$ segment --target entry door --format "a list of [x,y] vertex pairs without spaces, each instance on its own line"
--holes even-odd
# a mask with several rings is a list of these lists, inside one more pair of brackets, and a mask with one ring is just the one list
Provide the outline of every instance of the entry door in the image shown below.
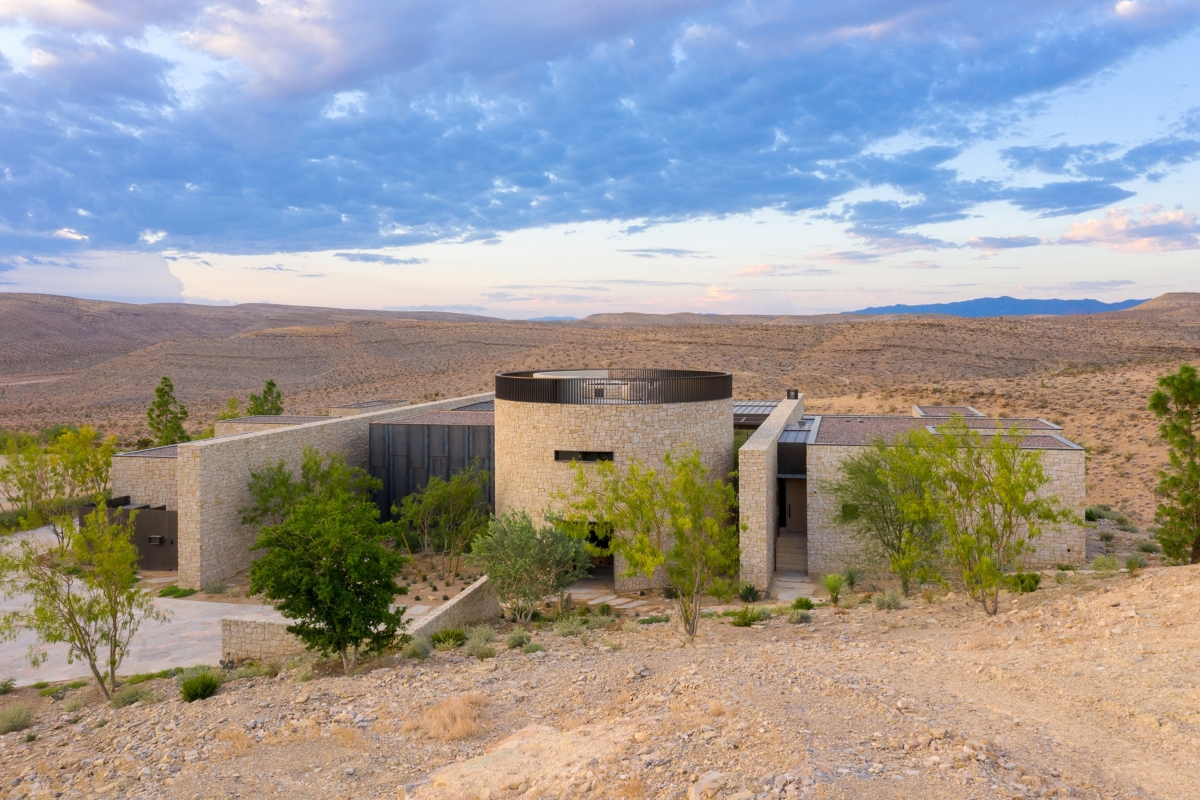
[[807,532],[807,517],[806,480],[794,479],[787,479],[785,483],[785,518],[783,527],[787,533],[803,534]]

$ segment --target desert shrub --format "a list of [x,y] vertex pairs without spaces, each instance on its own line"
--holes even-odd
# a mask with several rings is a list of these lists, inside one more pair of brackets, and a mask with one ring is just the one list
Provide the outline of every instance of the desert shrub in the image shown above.
[[0,710],[0,735],[26,729],[32,724],[34,717],[34,709],[27,705],[22,703],[13,703]]
[[492,627],[485,625],[474,627],[467,630],[467,635],[468,641],[481,641],[485,644],[490,643],[495,640],[495,632]]
[[429,657],[433,650],[433,644],[429,636],[417,636],[407,643],[402,649],[401,654],[404,658],[423,660]]
[[663,590],[664,599],[675,600],[679,598],[679,592],[674,586],[666,586]]
[[562,617],[554,624],[554,631],[558,636],[563,637],[578,636],[586,629],[583,620],[576,616]]
[[1100,539],[1104,544],[1109,544],[1113,543],[1115,539],[1115,535],[1110,531],[1104,531],[1099,534]]
[[733,616],[731,617],[730,624],[736,627],[749,627],[756,623],[768,618],[771,614],[767,609],[748,605],[743,607]]
[[738,593],[739,598],[744,602],[749,603],[755,603],[762,599],[761,591],[754,585],[748,582],[743,582],[739,588]]
[[921,596],[927,603],[932,604],[937,601],[938,594],[936,590],[930,586],[921,591]]
[[609,628],[615,621],[614,617],[610,616],[606,616],[596,615],[587,619],[585,623],[588,630],[601,630]]
[[883,592],[874,594],[871,599],[874,606],[877,610],[899,610],[902,606],[902,597],[900,593],[892,588]]
[[1119,568],[1119,563],[1116,557],[1107,555],[1103,555],[1095,558],[1091,565],[1093,570],[1104,573],[1105,572],[1109,573],[1116,572]]
[[666,615],[652,615],[640,618],[635,622],[639,625],[648,625],[653,624],[666,623],[670,621],[670,617]]
[[408,723],[405,727],[409,730],[419,730],[433,738],[446,741],[463,739],[482,731],[481,712],[487,701],[481,694],[472,693],[447,699],[430,707],[415,720]]
[[523,647],[531,641],[529,633],[522,629],[518,629],[509,633],[504,640],[509,649],[515,649]]
[[1140,556],[1136,555],[1131,555],[1125,559],[1125,566],[1131,574],[1138,569],[1145,567],[1147,564],[1146,560]]
[[160,671],[148,673],[138,673],[123,679],[122,684],[129,686],[135,685],[153,680],[171,677],[176,671],[174,668]]
[[814,609],[815,605],[813,601],[810,597],[802,596],[794,599],[791,606],[793,610],[810,611]]
[[204,672],[183,680],[180,687],[182,699],[188,703],[208,698],[216,694],[221,684],[220,678],[210,672]]
[[1061,570],[1055,573],[1055,579],[1056,583],[1063,585],[1078,584],[1084,582],[1084,579],[1076,575],[1071,571]]
[[[251,661],[238,668],[233,674],[233,679],[242,679],[262,677],[276,677],[280,671],[280,667],[278,663],[273,661],[263,663]],[[192,673],[185,671],[184,678],[190,677]]]
[[831,604],[836,606],[842,591],[845,587],[845,576],[840,573],[829,573],[821,577],[820,582],[829,594]]
[[447,628],[433,634],[430,638],[434,647],[441,650],[458,648],[465,644],[467,640],[467,636],[463,628]]
[[812,622],[812,616],[810,612],[805,610],[792,610],[787,617],[787,621],[791,624],[807,624]]
[[39,691],[39,695],[43,697],[53,697],[56,699],[62,699],[69,690],[81,688],[87,685],[87,680],[79,680],[58,686],[50,686],[43,688]]
[[841,573],[845,582],[846,589],[853,592],[862,579],[862,571],[852,567],[845,567]]
[[1162,552],[1162,547],[1156,542],[1149,540],[1142,540],[1137,542],[1136,547],[1140,552],[1151,554],[1156,554]]
[[496,655],[496,651],[494,647],[486,641],[478,639],[469,639],[464,649],[467,654],[482,661],[488,658],[492,658]]
[[156,697],[149,688],[141,686],[130,686],[126,685],[113,692],[111,696],[111,705],[115,708],[122,708],[140,702],[150,702]]
[[1056,564],[1056,569],[1062,572],[1069,572],[1074,571],[1078,568],[1076,565],[1059,563],[1060,564]]
[[532,654],[532,653],[544,651],[544,647],[538,643],[530,641],[521,648],[523,654]]
[[624,622],[621,628],[625,633],[635,633],[641,630],[638,620],[631,620]]
[[612,616],[613,608],[609,603],[605,602],[600,604],[597,609],[597,613],[601,616]]
[[1004,576],[1003,583],[1005,587],[1011,592],[1019,594],[1031,593],[1040,587],[1041,573],[1037,572],[1018,572]]
[[215,581],[208,584],[204,587],[204,592],[208,594],[223,594],[227,592],[227,587],[225,583],[221,581]]
[[86,704],[85,698],[79,696],[75,696],[67,699],[63,704],[63,710],[68,713],[72,713],[81,710]]
[[2,680],[0,680],[0,695],[11,693],[15,688],[15,678],[10,677]]
[[159,597],[182,598],[186,598],[196,593],[196,589],[182,588],[176,584],[172,584],[159,591]]

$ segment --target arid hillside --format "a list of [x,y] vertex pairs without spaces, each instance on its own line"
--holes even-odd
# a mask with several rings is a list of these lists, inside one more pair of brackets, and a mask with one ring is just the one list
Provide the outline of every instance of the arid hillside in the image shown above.
[[317,412],[339,402],[378,397],[420,400],[488,390],[497,370],[531,368],[622,366],[688,367],[732,370],[738,398],[777,398],[793,386],[804,392],[809,411],[907,411],[914,402],[968,402],[986,413],[1035,414],[1064,424],[1068,436],[1092,448],[1089,488],[1092,502],[1113,503],[1144,524],[1153,510],[1153,472],[1164,456],[1145,402],[1157,377],[1184,362],[1200,363],[1200,294],[1168,294],[1127,311],[1088,316],[969,319],[935,316],[726,317],[703,315],[599,315],[574,323],[509,322],[465,315],[346,311],[259,305],[226,307],[175,305],[137,306],[34,295],[0,294],[0,429],[31,430],[59,423],[92,423],[130,443],[145,432],[144,412],[160,376],[170,374],[197,430],[205,426],[225,398],[256,390],[270,377],[282,387],[288,412]]

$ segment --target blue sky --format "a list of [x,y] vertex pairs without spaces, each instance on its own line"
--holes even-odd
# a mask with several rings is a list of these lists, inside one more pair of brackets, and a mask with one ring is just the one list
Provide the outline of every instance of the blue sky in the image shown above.
[[7,0],[0,13],[0,289],[139,301],[274,302],[372,308],[428,308],[522,317],[627,310],[804,313],[996,295],[1120,299],[1200,288],[1200,0],[946,2],[891,0],[829,4],[706,0],[429,0],[392,2]]

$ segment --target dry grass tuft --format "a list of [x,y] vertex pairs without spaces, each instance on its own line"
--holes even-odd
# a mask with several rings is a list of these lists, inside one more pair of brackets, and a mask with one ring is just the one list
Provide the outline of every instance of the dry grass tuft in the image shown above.
[[430,707],[417,719],[406,724],[406,730],[420,730],[430,737],[444,741],[461,739],[474,735],[482,730],[481,711],[488,701],[482,694],[471,693],[447,699]]
[[718,700],[713,700],[709,702],[708,707],[709,714],[714,717],[723,716],[727,710],[724,704]]
[[218,732],[216,738],[221,741],[226,742],[229,746],[227,751],[228,755],[241,755],[248,751],[252,747],[254,743],[251,738],[240,728],[228,728]]
[[634,777],[614,785],[614,796],[623,800],[643,800],[646,796],[646,788],[643,780],[639,777]]

